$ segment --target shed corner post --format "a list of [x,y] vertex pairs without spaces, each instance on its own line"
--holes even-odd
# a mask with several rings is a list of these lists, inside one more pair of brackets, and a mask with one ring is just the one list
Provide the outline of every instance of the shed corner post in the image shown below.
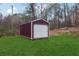
[[31,23],[31,41],[33,39],[32,34],[33,36],[32,29],[32,20]]
[[50,29],[50,23],[48,21],[48,38],[50,35],[49,36]]
[[32,40],[33,40],[33,38],[29,38]]

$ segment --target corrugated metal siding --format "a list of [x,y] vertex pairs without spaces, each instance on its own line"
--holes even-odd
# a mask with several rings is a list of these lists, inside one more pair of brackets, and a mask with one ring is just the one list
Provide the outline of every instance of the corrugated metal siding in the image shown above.
[[36,24],[34,24],[34,38],[39,38],[48,37],[48,25]]
[[28,37],[31,37],[31,23],[29,23],[21,25],[20,32],[20,34]]
[[[44,25],[48,25],[49,27],[49,24],[41,19],[41,20],[34,21],[32,27],[33,31],[32,29],[32,36],[34,39],[34,24]],[[49,32],[49,29],[48,30]],[[48,34],[49,36],[49,33]]]

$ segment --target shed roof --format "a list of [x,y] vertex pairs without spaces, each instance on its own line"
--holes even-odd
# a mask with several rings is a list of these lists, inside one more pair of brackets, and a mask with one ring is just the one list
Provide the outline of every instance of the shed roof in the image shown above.
[[47,23],[49,24],[49,22],[44,19],[40,18],[38,19],[37,19],[30,21],[24,24],[26,24],[31,23],[32,21],[32,23],[37,21],[42,20]]
[[30,22],[40,21],[38,20],[42,20],[47,23],[49,22],[44,19],[40,18],[38,19],[33,20]]

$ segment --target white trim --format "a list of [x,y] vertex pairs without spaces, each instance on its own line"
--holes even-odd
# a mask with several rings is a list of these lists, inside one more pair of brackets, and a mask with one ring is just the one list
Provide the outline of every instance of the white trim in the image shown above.
[[36,19],[23,24],[22,25],[32,22],[39,21],[37,20],[42,20],[49,24],[49,22],[41,18],[37,19]]
[[39,21],[37,20],[42,20],[48,23],[49,23],[49,22],[41,18],[40,19],[36,19],[30,22]]
[[31,40],[32,38],[32,21],[31,23]]
[[50,35],[49,36],[50,29],[50,21],[48,24],[48,38]]
[[38,38],[32,38],[34,39],[38,39],[49,38],[47,37],[42,37]]

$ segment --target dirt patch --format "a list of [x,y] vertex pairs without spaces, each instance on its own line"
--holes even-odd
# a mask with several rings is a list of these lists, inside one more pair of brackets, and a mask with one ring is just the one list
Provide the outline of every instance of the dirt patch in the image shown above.
[[77,34],[79,35],[79,27],[66,27],[64,28],[57,29],[51,30],[50,29],[49,35],[59,35],[64,33],[68,33]]

